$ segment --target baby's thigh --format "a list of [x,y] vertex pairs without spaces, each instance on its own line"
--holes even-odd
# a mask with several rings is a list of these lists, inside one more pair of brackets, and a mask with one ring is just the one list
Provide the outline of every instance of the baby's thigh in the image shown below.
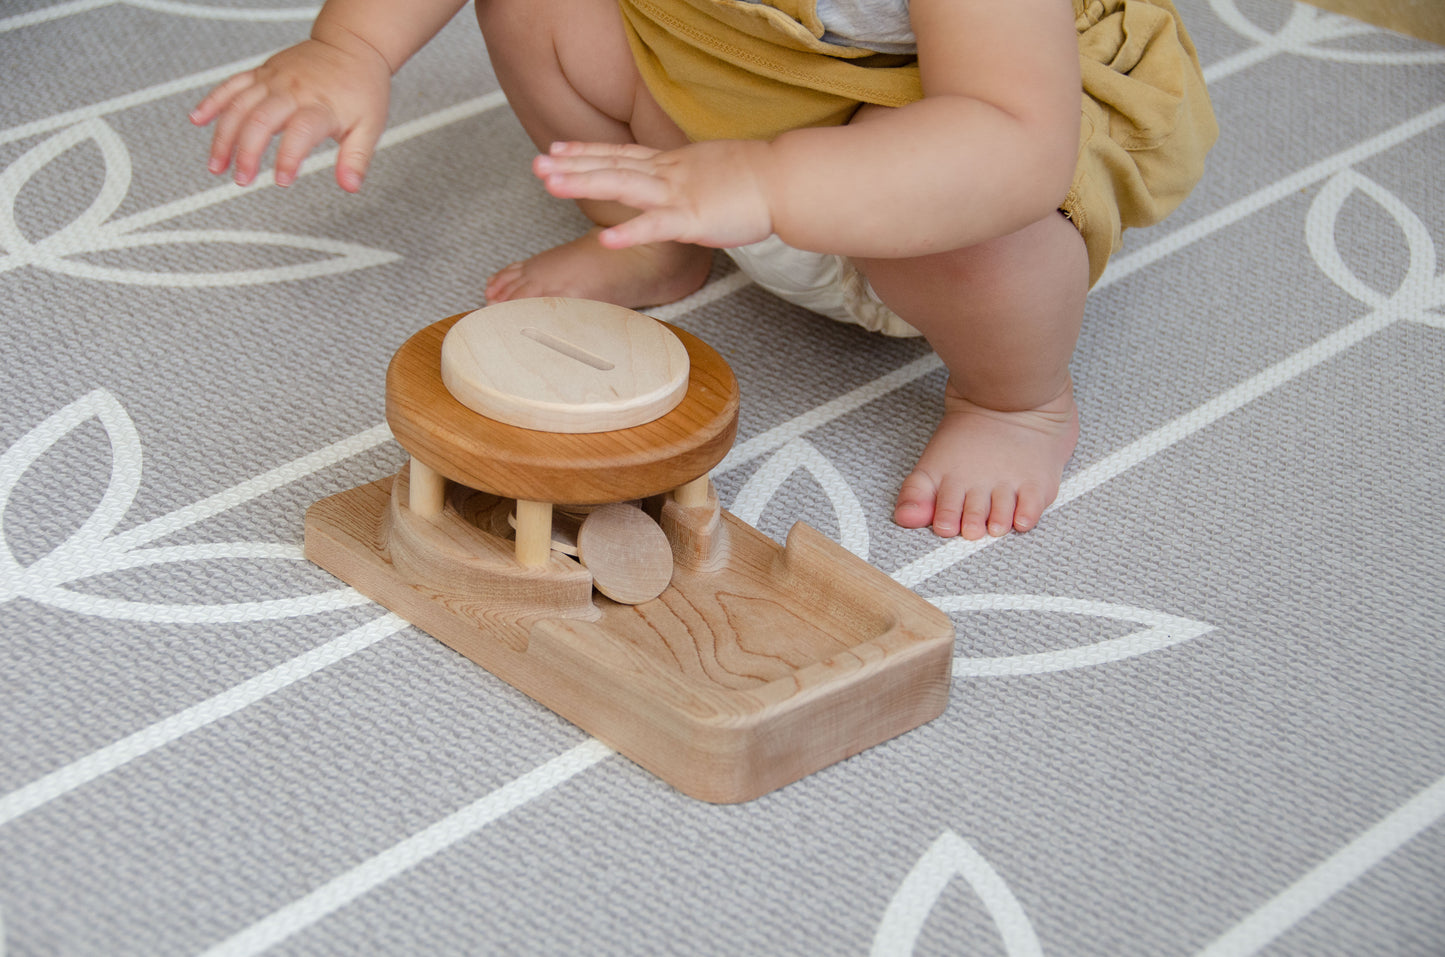
[[636,66],[616,0],[477,0],[476,11],[493,65],[506,93],[525,121],[532,111],[544,116],[563,138],[615,140],[617,136],[603,136],[594,123],[603,117],[631,130],[633,140],[662,149],[685,145],[687,139],[650,96]]

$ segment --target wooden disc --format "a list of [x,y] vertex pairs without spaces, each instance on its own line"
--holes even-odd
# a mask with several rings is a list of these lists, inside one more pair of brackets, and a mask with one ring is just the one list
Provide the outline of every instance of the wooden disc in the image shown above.
[[670,584],[673,568],[673,558],[671,546],[661,527],[640,509],[631,505],[605,505],[591,512],[583,522],[577,534],[578,559],[592,575],[596,589],[607,597],[622,604],[639,604],[659,596]]
[[459,402],[481,415],[522,428],[555,433],[594,433],[630,428],[660,418],[679,404],[687,390],[690,361],[681,340],[657,320],[622,307],[590,300],[555,298],[530,298],[499,303],[467,314],[448,331],[441,348],[441,375],[446,388]]

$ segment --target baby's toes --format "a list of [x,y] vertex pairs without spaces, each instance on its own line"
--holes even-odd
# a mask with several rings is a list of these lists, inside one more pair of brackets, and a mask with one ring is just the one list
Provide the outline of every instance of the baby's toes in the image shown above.
[[512,293],[521,282],[524,274],[523,263],[515,262],[505,266],[490,278],[484,288],[484,296],[489,303],[501,302],[515,297]]
[[987,531],[991,537],[1001,537],[1014,528],[1018,519],[1017,510],[1019,499],[1012,486],[1001,486],[994,489],[990,501],[990,509],[988,514]]
[[934,525],[935,532],[945,537],[959,535],[968,540],[976,540],[982,538],[986,533],[988,519],[992,505],[992,497],[988,490],[973,488],[960,497],[960,507],[957,513],[957,520],[948,527],[942,527],[936,518]]
[[945,478],[938,488],[931,524],[932,531],[940,537],[950,538],[959,534],[963,519],[967,491],[966,487]]
[[936,490],[933,481],[920,471],[914,471],[902,484],[895,504],[894,521],[903,528],[924,528],[933,522],[935,513]]
[[1027,532],[1037,525],[1049,501],[1038,488],[1032,485],[1026,485],[1019,489],[1013,520],[1013,528],[1020,532]]

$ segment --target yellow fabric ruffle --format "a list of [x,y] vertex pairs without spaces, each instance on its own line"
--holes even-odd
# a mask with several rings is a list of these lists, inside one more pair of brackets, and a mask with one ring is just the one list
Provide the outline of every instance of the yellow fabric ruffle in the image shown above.
[[789,129],[845,124],[863,102],[898,107],[922,97],[916,58],[835,45],[822,40],[823,27],[810,0],[775,0],[771,5],[740,0],[619,0],[632,50],[643,79],[661,106],[692,140],[731,139],[770,139]]
[[1091,284],[1099,279],[1110,256],[1120,247],[1122,229],[1156,224],[1175,209],[1203,177],[1205,156],[1219,135],[1195,49],[1169,0],[1074,0],[1083,81],[1080,146],[1073,185],[1062,207],[1085,238],[1091,269]]

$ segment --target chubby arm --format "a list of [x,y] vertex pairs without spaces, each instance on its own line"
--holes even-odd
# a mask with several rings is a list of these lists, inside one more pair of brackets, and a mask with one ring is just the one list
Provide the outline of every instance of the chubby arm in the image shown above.
[[911,0],[911,15],[918,42],[924,99],[897,109],[865,108],[848,126],[788,131],[770,142],[716,141],[661,153],[640,148],[560,143],[534,166],[554,195],[616,200],[643,210],[640,216],[602,233],[602,242],[619,247],[669,238],[715,246],[743,245],[774,233],[798,248],[862,257],[903,258],[966,246],[1015,231],[1055,210],[1066,193],[1076,159],[1080,81],[1072,5],[1065,0]]
[[342,188],[353,192],[359,189],[386,121],[392,75],[460,10],[466,0],[328,0],[316,19],[309,39],[278,53],[261,66],[226,80],[196,106],[190,120],[200,126],[216,121],[208,166],[213,173],[222,173],[234,163],[236,181],[245,185],[257,175],[263,152],[275,136],[280,135],[275,174],[278,185],[293,182],[304,156],[329,137],[341,144],[335,173]]

